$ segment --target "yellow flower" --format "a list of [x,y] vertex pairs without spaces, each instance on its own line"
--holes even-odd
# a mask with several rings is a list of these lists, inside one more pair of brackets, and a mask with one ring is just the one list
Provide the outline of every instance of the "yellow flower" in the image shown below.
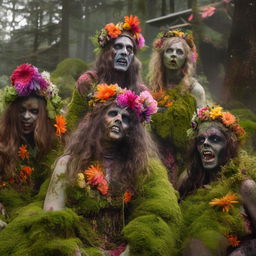
[[222,116],[222,110],[223,108],[219,106],[220,107],[216,107],[212,109],[211,108],[210,115],[211,119],[215,119]]
[[234,194],[227,194],[227,195],[221,198],[215,198],[208,203],[212,206],[217,206],[222,207],[223,212],[228,212],[230,208],[233,205],[231,204],[240,203],[236,200],[238,199],[236,195]]
[[130,24],[128,23],[124,23],[123,25],[123,29],[128,30],[132,29],[131,28]]
[[85,188],[86,186],[85,177],[83,173],[78,173],[77,176],[77,185],[81,188]]

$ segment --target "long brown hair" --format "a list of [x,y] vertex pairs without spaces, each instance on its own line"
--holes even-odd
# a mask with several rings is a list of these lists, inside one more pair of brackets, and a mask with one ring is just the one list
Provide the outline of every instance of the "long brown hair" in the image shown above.
[[[179,190],[182,199],[187,195],[192,192],[206,184],[210,183],[212,181],[210,176],[203,167],[202,164],[200,155],[197,149],[197,137],[192,142],[190,148],[189,155],[191,160],[190,165],[188,171],[188,176],[181,186]],[[222,162],[224,166],[227,162],[231,159],[237,156],[238,152],[239,142],[235,134],[218,122],[212,122],[212,125],[220,130],[225,137],[227,141],[227,145],[222,155]],[[221,169],[221,168],[220,167],[214,171],[217,176]]]
[[184,39],[177,37],[170,37],[172,38],[168,38],[164,41],[163,45],[160,50],[158,50],[154,49],[150,59],[149,66],[149,84],[151,89],[155,91],[162,90],[166,89],[167,84],[166,77],[166,67],[164,66],[163,57],[165,50],[170,47],[173,43],[181,42],[185,50],[186,58],[186,60],[184,66],[182,67],[183,77],[181,81],[183,85],[183,89],[184,91],[188,91],[192,89],[191,87],[192,85],[192,80],[191,80],[195,70],[195,63],[193,60],[192,56],[193,52]]
[[[157,149],[145,127],[138,121],[135,114],[131,113],[132,120],[131,121],[131,127],[126,138],[119,142],[114,153],[113,163],[111,169],[111,174],[113,173],[112,179],[119,182],[123,187],[132,186],[135,184],[135,180],[138,174],[148,171],[148,162],[150,157],[157,157]],[[85,116],[80,123],[76,131],[71,136],[65,150],[65,154],[72,155],[68,165],[68,171],[70,179],[73,180],[78,172],[85,170],[93,161],[101,161],[104,155],[103,140],[105,132],[105,128],[103,119],[108,109],[116,103],[108,102],[94,107],[94,109]]]
[[18,97],[15,101],[10,104],[2,115],[0,121],[0,171],[3,177],[9,177],[15,174],[16,162],[18,159],[18,149],[21,144],[27,144],[26,139],[20,131],[20,124],[18,116],[19,114],[22,102],[26,100],[30,97],[34,97],[38,98],[39,107],[38,118],[36,122],[36,126],[34,132],[34,143],[37,147],[38,151],[37,157],[39,158],[49,151],[54,137],[54,129],[53,125],[48,117],[46,107],[46,103],[44,99],[38,96],[29,96],[25,97]]

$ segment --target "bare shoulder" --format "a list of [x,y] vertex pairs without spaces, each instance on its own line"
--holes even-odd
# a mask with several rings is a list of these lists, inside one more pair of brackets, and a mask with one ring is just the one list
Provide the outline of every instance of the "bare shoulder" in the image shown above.
[[69,155],[66,155],[62,156],[57,160],[54,171],[54,174],[57,175],[66,173],[67,167],[67,165],[69,161],[71,156]]

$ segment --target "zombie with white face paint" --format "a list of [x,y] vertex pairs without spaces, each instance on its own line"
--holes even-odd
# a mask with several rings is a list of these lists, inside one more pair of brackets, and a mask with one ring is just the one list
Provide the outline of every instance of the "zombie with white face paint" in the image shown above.
[[[174,226],[169,226],[164,215],[173,219],[176,224],[180,223],[180,214],[173,188],[169,183],[165,170],[159,161],[157,154],[157,150],[146,129],[141,123],[149,122],[151,114],[156,113],[156,103],[150,94],[146,91],[138,95],[129,90],[123,90],[115,85],[99,84],[92,99],[92,110],[86,114],[71,137],[64,154],[57,162],[50,184],[44,204],[44,209],[51,212],[63,209],[67,206],[79,214],[81,218],[85,218],[88,224],[85,234],[88,240],[93,235],[99,243],[92,244],[77,242],[78,251],[93,249],[101,254],[112,255],[162,255],[164,247],[164,255],[175,255],[175,237],[165,235],[171,232],[178,232]],[[151,239],[157,239],[157,245],[150,243]],[[150,165],[152,158],[156,161],[154,166]],[[169,202],[173,207],[164,209]],[[81,232],[75,239],[82,239]],[[107,96],[102,92],[108,92]],[[80,195],[75,199],[75,195]]]
[[[5,102],[6,108],[1,117],[0,126],[0,202],[6,209],[0,211],[0,219],[1,217],[1,212],[5,212],[4,217],[11,216],[16,207],[20,207],[30,202],[35,194],[39,191],[40,186],[45,180],[50,171],[45,162],[49,152],[56,146],[54,141],[56,140],[54,121],[55,116],[48,116],[48,110],[52,113],[58,113],[60,106],[60,99],[54,86],[49,79],[48,73],[40,73],[37,68],[29,64],[22,64],[13,71],[11,78],[11,82],[12,86],[6,86],[2,92],[2,98]],[[47,109],[47,105],[51,105],[51,109]],[[11,192],[13,198],[9,198]],[[53,102],[58,105],[57,107]]]
[[255,254],[256,250],[256,240],[252,235],[256,230],[256,216],[255,212],[256,206],[256,177],[254,169],[256,166],[255,158],[250,157],[244,152],[239,153],[239,144],[245,133],[243,129],[238,123],[236,117],[229,112],[225,112],[220,106],[212,107],[207,107],[198,110],[197,115],[194,119],[192,127],[188,132],[192,139],[190,155],[190,164],[188,169],[181,177],[179,190],[182,198],[182,208],[184,215],[184,220],[187,225],[183,231],[184,235],[183,256],[199,255],[203,254],[207,256],[213,255],[220,256],[224,255],[235,256],[251,256]]
[[136,16],[131,16],[124,17],[124,21],[116,24],[111,23],[106,25],[95,36],[98,43],[97,52],[99,53],[97,57],[96,62],[92,69],[87,71],[79,77],[70,106],[68,110],[67,119],[70,120],[68,123],[70,129],[75,127],[79,119],[84,113],[78,110],[77,106],[82,107],[78,109],[88,109],[89,96],[94,93],[94,85],[99,83],[116,84],[114,83],[120,84],[121,87],[131,89],[138,94],[147,88],[142,82],[140,68],[141,70],[141,64],[139,60],[136,56],[138,50],[144,46],[144,39],[141,33],[140,22]]

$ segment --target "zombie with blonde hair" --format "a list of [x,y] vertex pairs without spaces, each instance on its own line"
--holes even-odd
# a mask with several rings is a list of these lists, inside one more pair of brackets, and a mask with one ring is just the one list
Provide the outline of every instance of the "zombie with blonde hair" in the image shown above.
[[192,122],[192,128],[187,132],[192,139],[190,159],[190,164],[187,172],[182,175],[179,191],[183,200],[181,204],[184,215],[184,223],[183,232],[184,236],[183,245],[183,256],[190,255],[214,255],[250,256],[255,255],[256,249],[256,241],[255,237],[256,225],[256,193],[255,172],[256,168],[255,161],[255,157],[250,157],[244,152],[239,152],[239,146],[241,141],[245,134],[243,128],[239,125],[236,117],[229,112],[224,111],[219,105],[212,107],[205,107],[198,110],[197,115]]
[[157,138],[164,163],[170,172],[170,179],[175,184],[177,173],[177,160],[179,166],[184,165],[184,161],[187,143],[186,135],[186,131],[189,127],[192,116],[196,109],[205,105],[205,93],[203,88],[193,76],[195,70],[197,55],[196,48],[191,34],[174,30],[170,30],[159,34],[153,44],[153,52],[150,60],[149,71],[149,76],[150,86],[154,93],[155,99],[158,101],[159,109],[158,113],[153,118],[152,129]]
[[[29,64],[23,64],[15,69],[12,74],[11,79],[12,86],[5,87],[3,91],[2,98],[5,105],[5,110],[1,117],[0,126],[0,201],[7,209],[10,215],[12,210],[18,206],[22,206],[25,202],[29,202],[32,196],[38,192],[41,184],[45,181],[49,170],[50,162],[47,163],[46,156],[56,145],[56,136],[55,132],[56,128],[60,129],[58,121],[55,125],[54,120],[60,109],[60,98],[54,85],[50,82],[48,72],[39,73],[37,68]],[[62,126],[62,132],[66,129]],[[60,135],[59,130],[56,135]],[[60,116],[56,118],[59,120]]]
[[108,24],[97,33],[94,39],[96,46],[95,52],[98,54],[94,67],[90,70],[81,75],[77,82],[77,86],[74,91],[72,100],[69,108],[67,117],[70,128],[74,128],[81,117],[88,109],[88,96],[93,94],[96,84],[100,83],[115,84],[115,83],[119,84],[124,88],[130,89],[137,93],[137,94],[147,87],[142,82],[140,72],[141,64],[136,55],[137,51],[144,46],[144,39],[141,33],[140,21],[137,16],[130,16],[125,16],[124,21],[116,24],[112,23]]

